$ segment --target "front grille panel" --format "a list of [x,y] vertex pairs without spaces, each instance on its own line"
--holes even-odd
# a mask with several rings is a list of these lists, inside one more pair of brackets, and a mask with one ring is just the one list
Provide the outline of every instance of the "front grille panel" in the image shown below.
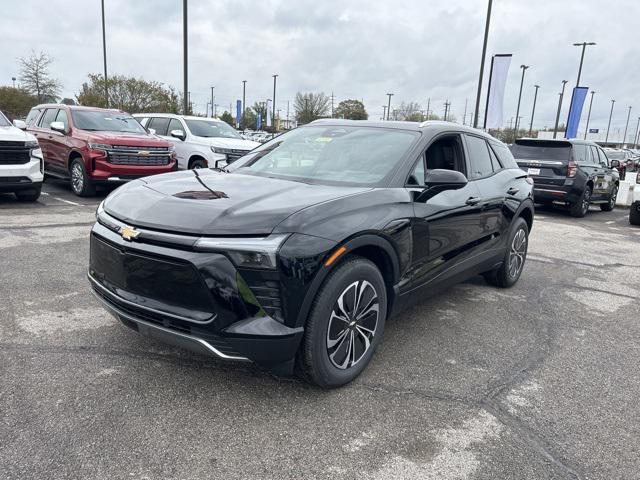
[[6,165],[25,164],[30,161],[30,149],[25,147],[25,142],[8,141],[10,142],[0,142],[0,165]]
[[150,147],[128,146],[115,145],[107,151],[109,162],[116,165],[156,166],[165,166],[169,164],[171,159],[171,153],[167,147]]

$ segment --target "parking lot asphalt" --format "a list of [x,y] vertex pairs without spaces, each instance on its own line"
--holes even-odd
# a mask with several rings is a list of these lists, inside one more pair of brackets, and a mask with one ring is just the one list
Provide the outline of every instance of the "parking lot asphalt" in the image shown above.
[[163,479],[282,479],[313,478],[352,479],[639,478],[640,463],[640,228],[629,226],[625,209],[604,213],[595,207],[585,219],[575,219],[560,210],[538,210],[532,233],[528,259],[519,284],[505,291],[490,287],[478,276],[389,320],[383,342],[364,374],[347,387],[325,392],[293,378],[276,377],[253,366],[221,363],[172,348],[134,334],[107,314],[92,296],[85,276],[88,262],[88,234],[100,196],[88,199],[75,198],[63,182],[48,181],[38,204],[20,204],[10,195],[0,195],[0,479],[110,478]]

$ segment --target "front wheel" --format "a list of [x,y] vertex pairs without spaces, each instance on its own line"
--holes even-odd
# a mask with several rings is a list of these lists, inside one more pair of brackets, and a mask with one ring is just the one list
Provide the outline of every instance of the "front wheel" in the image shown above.
[[310,313],[305,330],[304,339],[297,358],[297,370],[306,380],[323,388],[331,388],[343,385],[353,380],[365,369],[382,337],[386,319],[387,297],[384,279],[375,264],[366,259],[355,257],[338,266],[328,276],[318,292]]
[[518,280],[521,274],[526,260],[529,230],[526,222],[521,216],[515,220],[509,239],[508,246],[501,267],[495,270],[484,273],[484,277],[488,284],[502,288],[508,288],[513,286]]
[[41,187],[38,187],[31,190],[24,190],[15,192],[15,196],[21,201],[28,202],[34,202],[38,200],[41,194]]
[[589,208],[591,196],[591,189],[589,186],[585,186],[585,188],[579,200],[575,203],[570,205],[570,209],[569,209],[571,216],[578,218],[583,218],[587,213]]
[[95,188],[85,169],[83,161],[77,158],[72,161],[70,171],[72,192],[78,196],[85,197],[90,196],[95,194]]
[[602,211],[608,211],[606,212],[612,211],[615,207],[617,197],[618,193],[618,186],[614,185],[607,203],[603,204],[599,204]]

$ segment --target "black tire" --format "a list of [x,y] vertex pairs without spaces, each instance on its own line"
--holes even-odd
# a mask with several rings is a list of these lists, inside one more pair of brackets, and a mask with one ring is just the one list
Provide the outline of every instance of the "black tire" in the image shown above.
[[34,202],[38,200],[41,194],[41,187],[39,187],[29,190],[23,190],[14,192],[16,197],[21,201],[30,202]]
[[510,288],[518,281],[525,265],[528,245],[528,240],[529,230],[526,222],[522,217],[518,217],[514,222],[508,238],[507,250],[504,257],[502,265],[498,269],[487,272],[483,274],[486,281],[491,285],[502,288]]
[[600,204],[600,209],[603,211],[607,212],[611,211],[615,208],[616,200],[618,192],[618,185],[614,185],[614,186],[609,197],[608,202],[604,204]]
[[74,194],[81,197],[87,197],[95,194],[95,187],[87,174],[83,161],[77,158],[71,162],[70,173],[71,188]]
[[[351,382],[365,369],[382,337],[386,319],[387,297],[384,279],[375,264],[368,260],[358,257],[353,257],[340,264],[328,275],[317,294],[310,312],[305,330],[303,341],[298,353],[296,364],[296,372],[306,380],[323,388],[334,388]],[[356,304],[356,309],[365,314],[359,320],[352,312],[357,291],[360,298],[367,302],[364,306]],[[342,321],[335,311],[345,314],[350,321]],[[342,297],[342,310],[338,303]],[[376,300],[378,309],[376,315],[375,304]]]
[[570,205],[569,211],[572,216],[578,218],[583,218],[587,213],[589,208],[592,191],[590,186],[586,186],[579,200],[575,203]]
[[635,225],[640,225],[640,204],[639,202],[635,202],[631,205],[629,215],[629,220],[630,224]]
[[206,160],[202,158],[196,158],[190,161],[190,169],[197,169],[208,168],[208,164]]

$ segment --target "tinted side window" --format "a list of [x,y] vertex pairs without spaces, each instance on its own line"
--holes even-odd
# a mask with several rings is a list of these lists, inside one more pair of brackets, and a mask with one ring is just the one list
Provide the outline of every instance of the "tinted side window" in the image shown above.
[[148,128],[154,129],[157,135],[167,136],[168,127],[169,123],[169,119],[164,117],[155,117],[151,119]]
[[590,146],[589,149],[591,153],[591,155],[590,164],[595,165],[599,164],[599,159],[598,154],[597,147],[593,146]]
[[50,129],[50,124],[55,121],[56,115],[57,117],[58,109],[53,108],[55,109],[47,109],[42,117],[40,121],[39,126],[46,129]]
[[503,144],[491,143],[491,147],[497,156],[504,169],[505,168],[519,168],[510,150]]
[[466,135],[467,145],[469,152],[469,161],[471,169],[469,178],[477,178],[492,174],[493,172],[493,167],[487,143],[484,139],[478,137]]
[[60,109],[56,117],[56,121],[61,122],[64,124],[65,130],[68,130],[69,125],[66,111],[64,109]]
[[28,126],[31,126],[39,116],[42,111],[41,109],[31,109],[31,110],[27,116],[25,122]]
[[574,161],[578,163],[579,165],[588,164],[590,160],[590,156],[588,156],[587,146],[583,144],[574,144],[572,148],[573,152]]
[[180,121],[176,119],[171,119],[169,125],[168,130],[168,134],[169,134],[174,130],[180,130],[184,132],[184,129]]
[[599,154],[600,160],[599,158],[599,163],[606,165],[610,165],[608,158],[605,153],[602,149],[598,148],[597,150]]

